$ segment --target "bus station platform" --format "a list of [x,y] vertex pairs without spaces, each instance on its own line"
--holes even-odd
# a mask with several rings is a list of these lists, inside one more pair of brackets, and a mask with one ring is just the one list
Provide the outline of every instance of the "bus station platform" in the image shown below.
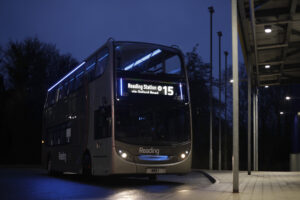
[[232,171],[204,171],[209,175],[217,181],[210,186],[205,188],[202,188],[203,190],[199,199],[208,199],[229,200],[233,199],[246,200],[281,200],[285,199],[292,200],[300,200],[300,172],[274,172],[256,171],[252,172],[252,175],[248,175],[246,171],[240,172],[240,189],[239,193],[232,193]]

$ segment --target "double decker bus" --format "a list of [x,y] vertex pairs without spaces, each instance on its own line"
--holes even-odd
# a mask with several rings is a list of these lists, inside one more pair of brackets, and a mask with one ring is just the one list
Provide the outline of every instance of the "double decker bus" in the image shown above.
[[148,175],[155,178],[157,174],[183,174],[189,172],[191,168],[192,147],[191,108],[187,75],[183,55],[178,48],[148,43],[120,41],[109,39],[105,44],[48,89],[44,110],[42,144],[42,159],[49,173],[55,172],[72,172],[87,175],[135,174]]

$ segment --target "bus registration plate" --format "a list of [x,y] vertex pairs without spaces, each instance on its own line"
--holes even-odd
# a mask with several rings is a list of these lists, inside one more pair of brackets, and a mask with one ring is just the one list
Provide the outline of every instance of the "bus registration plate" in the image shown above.
[[146,171],[147,174],[162,174],[166,173],[166,169],[164,168],[147,168]]

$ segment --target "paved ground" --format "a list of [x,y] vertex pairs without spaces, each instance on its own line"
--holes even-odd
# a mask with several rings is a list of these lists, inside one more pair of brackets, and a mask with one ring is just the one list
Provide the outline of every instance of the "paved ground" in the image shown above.
[[252,176],[248,176],[246,172],[240,172],[240,194],[232,194],[232,175],[230,171],[225,172],[211,171],[212,172],[207,171],[218,180],[218,183],[213,185],[208,189],[212,193],[217,194],[218,197],[213,197],[209,199],[214,199],[231,200],[231,199],[248,200],[300,200],[300,172],[252,172]]
[[75,175],[67,175],[56,177],[49,177],[44,170],[39,169],[9,168],[0,168],[0,200],[13,199],[110,199],[134,199],[187,199],[220,200],[241,199],[250,200],[277,199],[300,200],[300,172],[254,172],[252,176],[248,176],[245,171],[240,173],[240,194],[232,194],[232,175],[230,171],[223,171],[221,172],[215,171],[207,172],[217,179],[217,183],[213,184],[201,173],[197,172],[193,172],[185,176],[174,176],[176,175],[159,176],[157,182],[152,182],[145,178],[98,177],[87,180]]

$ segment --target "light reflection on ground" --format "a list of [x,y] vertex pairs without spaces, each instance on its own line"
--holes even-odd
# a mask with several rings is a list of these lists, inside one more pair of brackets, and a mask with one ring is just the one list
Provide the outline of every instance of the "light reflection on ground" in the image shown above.
[[[94,177],[87,180],[80,176],[67,174],[55,177],[49,177],[44,170],[36,169],[8,169],[0,168],[0,200],[9,199],[86,199],[107,199],[122,200],[129,199],[133,200],[140,199],[179,199],[183,198],[197,188],[202,187],[206,187],[212,184],[200,173],[195,172],[184,176],[169,175],[159,176],[157,181],[150,181],[146,178],[116,177]],[[197,183],[195,186],[195,180]]]

